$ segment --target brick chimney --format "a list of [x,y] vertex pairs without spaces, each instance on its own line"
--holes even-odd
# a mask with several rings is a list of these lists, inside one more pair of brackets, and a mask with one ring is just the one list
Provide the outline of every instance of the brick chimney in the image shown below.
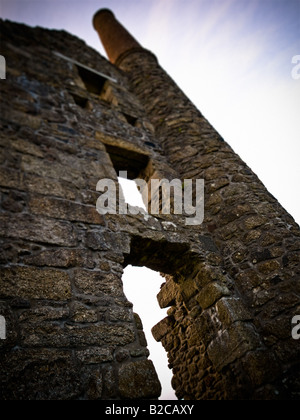
[[112,63],[116,63],[117,59],[124,53],[133,49],[142,49],[141,45],[139,44],[117,20],[112,12],[108,9],[101,9],[94,15],[93,22],[94,27],[98,34],[110,60]]

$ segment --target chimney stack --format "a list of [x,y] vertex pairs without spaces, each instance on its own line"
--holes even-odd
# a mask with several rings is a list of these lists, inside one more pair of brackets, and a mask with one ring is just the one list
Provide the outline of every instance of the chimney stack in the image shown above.
[[120,23],[115,17],[113,13],[108,9],[100,9],[94,16],[93,21],[93,25],[95,29],[98,33],[110,61],[115,64],[118,58],[124,53],[130,50],[135,49],[142,49],[141,45],[136,41]]

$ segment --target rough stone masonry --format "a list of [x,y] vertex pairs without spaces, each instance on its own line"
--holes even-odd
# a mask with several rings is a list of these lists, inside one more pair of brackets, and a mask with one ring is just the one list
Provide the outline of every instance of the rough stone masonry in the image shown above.
[[[123,269],[127,265],[146,266],[164,274],[165,282],[158,294],[159,306],[168,309],[168,316],[153,328],[153,335],[165,348],[173,374],[172,384],[179,399],[300,399],[299,355],[300,341],[292,338],[292,318],[300,313],[299,253],[300,231],[296,223],[168,76],[152,53],[142,48],[108,10],[101,10],[94,16],[94,24],[108,53],[111,63],[80,40],[65,32],[30,27],[1,20],[1,54],[6,60],[6,80],[1,80],[0,211],[0,316],[5,320],[6,338],[0,340],[0,399],[154,399],[160,396],[161,388],[155,369],[150,359],[141,321],[124,294],[122,282]],[[186,226],[184,215],[100,215],[96,210],[96,184],[103,177],[116,181],[119,170],[128,172],[128,177],[144,179],[150,185],[151,179],[205,179],[205,220],[200,226]]]

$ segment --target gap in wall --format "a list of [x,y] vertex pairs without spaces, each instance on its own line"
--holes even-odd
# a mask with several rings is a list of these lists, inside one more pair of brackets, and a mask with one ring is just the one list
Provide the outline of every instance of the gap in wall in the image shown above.
[[102,91],[103,91],[104,85],[107,80],[105,77],[92,71],[92,69],[88,69],[87,67],[80,66],[80,64],[76,65],[79,75],[81,78],[86,88],[89,92],[94,94],[97,95],[101,95]]
[[142,321],[150,353],[149,359],[153,362],[162,386],[162,392],[160,400],[177,400],[175,393],[171,385],[172,372],[168,367],[168,360],[166,352],[161,343],[156,342],[151,333],[151,328],[167,316],[167,309],[160,309],[158,302],[156,297],[164,280],[158,273],[145,267],[134,267],[129,265],[125,268],[122,280],[126,297],[133,305],[133,311],[139,315]]
[[121,186],[124,196],[126,204],[127,203],[131,205],[132,206],[140,207],[142,208],[147,212],[145,205],[143,201],[141,193],[140,193],[136,184],[134,180],[127,179],[119,177],[118,176],[118,181]]

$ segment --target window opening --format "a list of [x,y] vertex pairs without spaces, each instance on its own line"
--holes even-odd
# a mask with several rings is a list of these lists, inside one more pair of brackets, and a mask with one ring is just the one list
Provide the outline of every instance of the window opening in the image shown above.
[[[123,197],[122,203],[126,203],[133,207],[137,207],[140,209],[136,209],[130,214],[148,213],[148,185],[145,179],[145,172],[146,168],[149,163],[149,156],[136,148],[132,144],[128,144],[129,148],[122,147],[118,145],[118,141],[117,140],[110,144],[104,143],[105,147],[118,177],[119,191],[119,197]],[[127,205],[121,208],[121,214],[128,214],[127,211],[128,208]],[[120,140],[120,142],[124,144],[124,141]]]
[[69,93],[71,94],[73,98],[75,103],[79,106],[84,109],[88,109],[89,108],[88,104],[89,106],[88,98],[83,97],[75,94],[76,93]]
[[124,113],[123,114],[127,121],[130,125],[135,126],[135,125],[137,121],[139,119],[131,115]]
[[149,160],[149,156],[134,150],[121,147],[117,145],[105,144],[106,150],[110,157],[115,170],[117,174],[121,171],[127,171],[127,178],[132,180],[140,177],[140,173],[145,169],[148,164]]
[[145,267],[134,267],[130,265],[125,268],[122,279],[124,287],[125,294],[128,300],[133,303],[133,309],[140,317],[142,321],[150,355],[149,359],[153,362],[162,386],[162,392],[160,400],[177,400],[175,393],[171,385],[172,376],[172,372],[168,367],[168,360],[167,355],[161,343],[156,342],[151,333],[151,328],[167,316],[167,309],[160,309],[156,297],[164,280],[158,273]]
[[55,55],[71,63],[77,67],[78,73],[82,80],[87,90],[92,93],[97,95],[101,95],[105,82],[108,80],[117,84],[117,80],[109,76],[95,70],[89,67],[58,52],[54,52]]
[[97,95],[101,95],[105,83],[106,83],[107,79],[99,74],[95,73],[92,71],[81,66],[77,65],[76,65],[79,75],[81,78],[86,88],[89,92],[94,94]]
[[142,196],[134,180],[127,179],[119,177],[118,176],[118,181],[122,189],[125,200],[126,203],[132,206],[138,207],[142,208],[147,214],[147,210],[142,198]]

